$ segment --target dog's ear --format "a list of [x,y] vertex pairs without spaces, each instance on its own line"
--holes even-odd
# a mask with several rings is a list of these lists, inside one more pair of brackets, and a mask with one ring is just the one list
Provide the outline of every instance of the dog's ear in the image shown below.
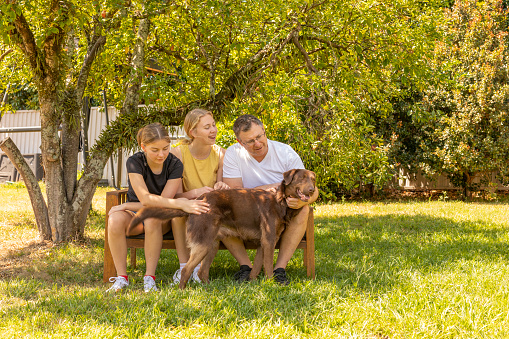
[[297,170],[298,169],[293,169],[289,171],[288,171],[283,174],[284,177],[283,182],[285,185],[289,185],[293,179],[294,176]]

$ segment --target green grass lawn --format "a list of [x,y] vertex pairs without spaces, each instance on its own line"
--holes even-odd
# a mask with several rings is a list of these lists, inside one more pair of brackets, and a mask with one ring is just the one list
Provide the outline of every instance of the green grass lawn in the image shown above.
[[56,246],[38,243],[36,228],[26,190],[15,186],[0,185],[0,228],[4,237],[0,245],[0,338],[59,338],[81,337],[104,338],[423,338],[509,338],[509,218],[506,203],[488,202],[431,201],[383,202],[350,202],[315,206],[316,280],[309,280],[302,264],[302,252],[298,250],[286,269],[292,282],[288,287],[282,287],[263,279],[239,286],[230,278],[239,267],[227,251],[220,251],[211,268],[212,281],[208,286],[192,285],[183,292],[170,285],[171,278],[178,265],[175,251],[164,250],[158,269],[159,293],[146,294],[141,290],[145,263],[140,250],[137,268],[129,272],[133,283],[125,293],[114,295],[104,293],[108,285],[102,283],[104,196],[107,188],[98,189],[87,227],[87,240],[83,243]]

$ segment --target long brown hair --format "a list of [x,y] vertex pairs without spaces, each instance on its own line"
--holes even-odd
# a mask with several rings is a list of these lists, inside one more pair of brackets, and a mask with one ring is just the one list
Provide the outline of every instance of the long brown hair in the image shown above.
[[213,118],[212,112],[200,108],[196,108],[187,113],[184,122],[184,130],[186,134],[185,138],[180,140],[181,144],[187,145],[191,144],[194,138],[192,137],[190,131],[196,128],[201,118],[206,115],[211,115]]

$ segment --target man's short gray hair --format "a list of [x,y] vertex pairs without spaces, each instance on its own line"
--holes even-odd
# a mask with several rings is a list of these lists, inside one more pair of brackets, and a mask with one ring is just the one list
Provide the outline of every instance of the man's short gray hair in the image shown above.
[[262,122],[256,117],[250,114],[246,114],[238,117],[234,123],[233,128],[233,130],[238,140],[240,132],[246,132],[251,129],[252,124],[260,125],[263,129],[264,126]]

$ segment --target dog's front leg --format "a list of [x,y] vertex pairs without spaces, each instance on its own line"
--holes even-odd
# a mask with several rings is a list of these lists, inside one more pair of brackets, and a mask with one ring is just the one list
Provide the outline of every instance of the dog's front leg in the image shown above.
[[[268,231],[263,232],[260,241],[263,257],[263,263],[265,274],[267,278],[271,278],[273,274],[274,256],[276,242],[275,225],[271,225],[263,228]],[[274,230],[274,232],[271,231]]]
[[265,274],[267,278],[271,278],[273,274],[273,265],[274,265],[273,261],[275,249],[275,243],[271,243],[273,244],[268,244],[267,246],[263,246],[262,253],[263,251],[263,263]]
[[212,248],[210,250],[202,261],[201,266],[198,272],[198,276],[203,283],[208,283],[209,281],[209,273],[210,267],[217,253],[219,246],[219,241],[215,241]]

